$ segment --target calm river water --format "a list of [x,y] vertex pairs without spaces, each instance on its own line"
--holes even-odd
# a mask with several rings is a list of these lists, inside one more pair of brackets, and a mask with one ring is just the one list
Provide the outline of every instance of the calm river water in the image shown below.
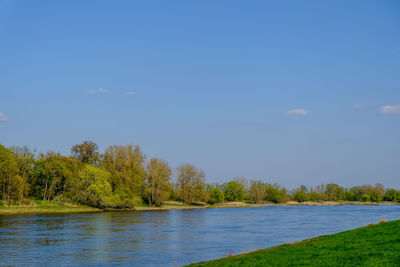
[[252,208],[201,209],[187,210],[87,213],[58,215],[0,216],[0,265],[75,266],[108,266],[112,265],[141,266],[176,266],[223,257],[231,253],[236,254],[322,235],[331,234],[377,222],[381,218],[392,220],[400,217],[400,206],[388,205],[386,206],[284,206]]

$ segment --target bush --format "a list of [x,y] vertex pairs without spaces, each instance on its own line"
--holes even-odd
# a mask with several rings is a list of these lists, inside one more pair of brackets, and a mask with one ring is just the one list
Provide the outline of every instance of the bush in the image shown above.
[[370,196],[367,194],[363,194],[360,199],[361,201],[366,202],[370,201]]
[[210,192],[210,197],[208,201],[209,204],[212,204],[224,202],[224,194],[221,189],[217,188],[212,188]]
[[135,206],[136,205],[144,204],[143,203],[142,199],[138,196],[137,196],[131,191],[129,187],[125,187],[122,185],[120,185],[115,189],[114,194],[118,196],[118,197],[113,196],[112,201],[114,207],[126,208],[130,208]]
[[370,196],[370,201],[373,202],[380,202],[382,200],[380,196],[377,194],[379,193],[377,193],[373,191],[374,192],[371,192],[369,196]]
[[224,195],[225,200],[230,201],[239,201],[243,200],[244,194],[244,189],[243,185],[239,184],[238,182],[232,181],[222,185],[222,188]]
[[112,189],[110,183],[109,184],[110,175],[107,171],[89,165],[85,165],[85,166],[79,173],[77,179],[74,184],[73,194],[73,198],[81,203],[96,207],[106,207],[113,206],[113,203],[118,201],[112,197]]
[[281,194],[280,194],[279,190],[271,185],[268,185],[266,189],[266,198],[264,198],[268,201],[276,203],[280,203],[282,200]]

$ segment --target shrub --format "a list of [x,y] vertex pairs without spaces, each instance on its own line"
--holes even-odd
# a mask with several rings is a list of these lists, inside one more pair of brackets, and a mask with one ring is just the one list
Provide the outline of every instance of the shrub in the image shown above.
[[282,200],[281,194],[280,194],[279,190],[275,187],[271,185],[268,185],[266,189],[266,198],[264,198],[268,201],[276,203],[280,203]]
[[238,182],[232,181],[222,185],[222,189],[224,194],[225,200],[230,201],[239,201],[243,200],[244,194],[244,189],[243,185],[239,184]]
[[370,196],[367,194],[363,194],[360,199],[361,201],[366,202],[370,201]]
[[209,194],[210,194],[210,199],[209,197],[208,203],[212,204],[224,202],[224,194],[221,189],[217,188],[212,188]]

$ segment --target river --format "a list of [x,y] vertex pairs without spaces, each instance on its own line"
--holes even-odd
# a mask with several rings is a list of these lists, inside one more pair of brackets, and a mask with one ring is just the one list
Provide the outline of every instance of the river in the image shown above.
[[108,266],[112,265],[135,266],[176,266],[223,257],[232,254],[237,254],[313,237],[335,233],[375,223],[382,219],[392,220],[400,217],[400,205],[359,206],[275,206],[252,208],[232,208],[127,212],[80,213],[72,214],[47,214],[12,216],[0,216],[0,265],[37,266]]

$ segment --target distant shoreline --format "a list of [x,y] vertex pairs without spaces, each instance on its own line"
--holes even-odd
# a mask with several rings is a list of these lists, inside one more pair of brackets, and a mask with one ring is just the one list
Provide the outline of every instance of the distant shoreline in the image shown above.
[[135,207],[135,210],[142,211],[159,210],[190,209],[213,208],[238,208],[257,207],[280,206],[331,206],[354,205],[400,205],[400,203],[386,202],[370,202],[348,201],[337,201],[339,202],[331,201],[326,201],[314,202],[310,201],[304,202],[289,201],[284,203],[257,203],[253,204],[242,202],[229,202],[212,205],[194,206],[195,205],[177,206],[169,206],[168,203],[160,207]]
[[186,205],[182,203],[174,201],[168,201],[163,205],[158,207],[142,206],[137,206],[131,209],[102,209],[86,206],[74,204],[56,204],[51,202],[35,206],[29,205],[18,205],[14,206],[0,207],[0,215],[12,215],[35,214],[51,214],[74,213],[99,212],[120,212],[143,211],[181,210],[194,209],[230,208],[266,207],[271,206],[330,206],[353,205],[400,205],[400,203],[386,202],[370,202],[348,201],[338,201],[302,202],[290,201],[283,203],[259,203],[253,204],[242,202],[229,202],[212,205],[203,204],[201,205]]

